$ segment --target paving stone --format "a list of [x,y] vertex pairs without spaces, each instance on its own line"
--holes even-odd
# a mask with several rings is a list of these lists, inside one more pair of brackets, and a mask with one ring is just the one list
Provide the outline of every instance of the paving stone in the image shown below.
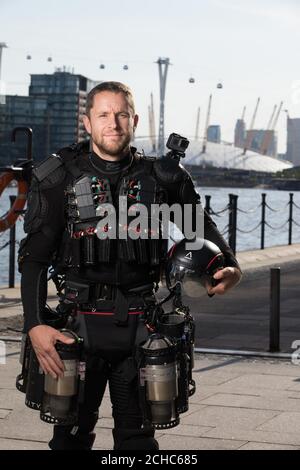
[[185,417],[190,415],[197,411],[197,412],[200,411],[206,407],[206,405],[198,404],[193,404],[189,403],[189,407],[188,411],[184,413],[181,415],[182,417],[185,416]]
[[204,436],[210,431],[215,428],[207,426],[198,426],[181,424],[181,422],[179,425],[172,429],[165,430],[161,431],[156,431],[155,435],[158,436],[166,435],[171,436],[181,436],[200,437]]
[[271,397],[253,396],[249,395],[227,394],[216,394],[202,401],[201,403],[208,405],[231,407],[248,408],[260,410],[290,411],[300,411],[300,400],[296,399],[283,397],[283,398]]
[[[234,361],[230,362],[229,363],[230,359],[228,360],[231,374],[244,375],[246,370],[248,374],[258,374],[269,375],[265,373],[269,368],[269,366],[272,367],[271,372],[273,376],[290,376],[294,378],[300,377],[300,367],[295,365],[290,362],[280,361],[278,364],[278,360],[271,360],[273,359],[266,360],[254,358],[247,358]],[[220,368],[213,369],[205,373],[212,374],[216,374],[220,373],[222,375],[226,369],[226,362],[223,360],[219,360]],[[202,367],[201,363],[203,362],[199,361],[199,368]]]
[[264,443],[252,442],[248,442],[248,443],[240,447],[239,450],[297,450],[300,448],[297,446],[292,446],[280,444],[272,444]]
[[201,438],[182,436],[173,436],[165,435],[158,438],[160,450],[169,450],[171,449],[182,450],[232,450],[237,449],[247,442],[240,440],[211,439],[207,438]]
[[49,450],[49,448],[47,444],[42,442],[35,441],[31,441],[20,439],[10,439],[0,438],[0,450]]
[[0,408],[7,408],[12,409],[15,407],[16,403],[21,401],[23,404],[25,399],[25,395],[15,389],[11,390],[12,389],[0,389]]
[[244,429],[254,429],[261,424],[277,415],[277,412],[269,411],[260,411],[259,413],[255,410],[251,409],[229,408],[214,406],[208,406],[199,412],[196,412],[186,417],[182,416],[182,424],[188,424],[206,426],[211,426],[215,427],[227,425],[228,430],[228,434],[230,434],[231,430],[237,427]]
[[111,418],[112,416],[112,407],[111,403],[110,398],[109,396],[104,396],[100,407],[99,410],[99,418]]
[[219,392],[219,387],[217,386],[204,385],[201,383],[197,383],[196,386],[196,394],[191,397],[190,398],[189,403],[192,404],[196,404],[196,405],[200,403],[206,398],[215,394]]
[[259,430],[282,432],[282,433],[287,431],[290,433],[300,434],[300,407],[298,412],[282,412],[277,416],[265,423],[256,428]]
[[287,432],[287,429],[283,432],[276,432],[256,430],[250,430],[240,427],[233,428],[229,430],[227,426],[220,425],[212,430],[207,432],[206,437],[211,437],[219,439],[227,439],[229,438],[239,440],[237,439],[242,439],[248,442],[257,442],[268,443],[278,445],[285,444],[287,445],[300,446],[300,434],[296,434],[291,432]]
[[18,402],[14,409],[6,419],[0,420],[0,437],[5,438],[32,440],[48,442],[52,436],[52,430],[53,426],[41,421],[39,417],[39,412],[27,408],[23,402]]
[[300,383],[298,378],[296,379],[295,379],[293,384],[287,389],[291,391],[296,391],[300,392]]
[[[298,389],[295,385],[295,381],[298,377],[292,377],[288,376],[284,377],[280,376],[276,376],[268,374],[244,374],[244,375],[227,382],[224,386],[223,390],[230,388],[243,388],[247,389],[248,387],[253,389],[254,388],[257,390],[261,389],[282,390],[291,390]],[[299,384],[299,389],[300,391],[300,382]]]
[[3,419],[8,417],[12,410],[10,409],[0,409],[0,419]]
[[113,449],[113,439],[111,430],[103,429],[96,428],[95,433],[96,431],[96,437],[93,449],[104,450],[109,450]]
[[201,386],[208,385],[220,385],[230,381],[236,378],[240,375],[236,374],[216,375],[210,374],[212,375],[207,375],[204,373],[200,373],[198,379],[198,380],[201,385]]
[[96,426],[97,428],[101,428],[112,429],[114,426],[114,422],[112,418],[100,418],[97,423]]

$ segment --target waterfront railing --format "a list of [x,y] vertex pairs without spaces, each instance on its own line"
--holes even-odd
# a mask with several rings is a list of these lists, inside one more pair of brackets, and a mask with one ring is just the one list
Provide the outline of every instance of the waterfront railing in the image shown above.
[[[300,227],[300,225],[294,218],[294,210],[300,210],[300,206],[294,202],[294,193],[289,193],[289,201],[281,208],[275,208],[270,206],[267,201],[267,197],[266,193],[262,193],[261,198],[262,198],[261,203],[257,206],[248,210],[244,210],[238,207],[238,195],[233,194],[229,194],[229,202],[222,210],[216,211],[211,207],[211,195],[205,195],[205,209],[210,216],[222,217],[228,213],[228,224],[223,228],[222,233],[223,236],[228,235],[228,243],[235,254],[236,250],[237,233],[243,235],[252,233],[260,227],[260,249],[265,249],[265,227],[275,231],[282,230],[286,225],[287,229],[287,244],[292,245],[293,225]],[[237,218],[239,212],[245,214],[251,214],[258,213],[259,221],[252,229],[245,230],[238,226]],[[268,210],[274,213],[278,213],[283,212],[288,213],[288,218],[281,224],[277,226],[272,225],[268,220],[267,215]]]

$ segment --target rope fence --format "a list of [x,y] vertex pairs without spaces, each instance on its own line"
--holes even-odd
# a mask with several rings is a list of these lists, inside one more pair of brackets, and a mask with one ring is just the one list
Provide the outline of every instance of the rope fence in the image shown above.
[[287,207],[289,206],[289,203],[286,204],[285,207],[284,207],[280,209],[275,209],[271,207],[266,203],[265,206],[270,210],[273,212],[279,213],[281,212],[285,212]]
[[241,233],[248,234],[253,232],[258,229],[261,225],[261,222],[259,222],[253,229],[247,230],[243,230],[237,227],[237,231]]
[[[262,202],[257,206],[247,210],[242,209],[238,207],[238,196],[233,194],[229,194],[229,202],[224,209],[216,211],[211,207],[211,196],[206,194],[205,199],[206,201],[205,208],[209,215],[221,217],[228,212],[229,216],[229,220],[228,224],[221,232],[222,235],[228,234],[228,242],[234,253],[236,252],[236,236],[237,232],[241,234],[249,234],[261,228],[260,243],[260,248],[264,250],[265,244],[265,227],[277,231],[282,229],[287,225],[288,243],[290,246],[292,243],[293,225],[300,227],[300,223],[294,220],[293,215],[293,209],[300,209],[300,206],[295,203],[293,199],[294,193],[289,193],[289,200],[282,208],[275,208],[269,205],[266,200],[266,193],[262,193]],[[246,230],[238,226],[237,221],[237,213],[246,214],[254,214],[260,210],[260,222],[252,228]],[[282,224],[278,226],[274,226],[270,222],[266,220],[266,215],[267,209],[273,213],[284,213],[288,212],[288,219]]]
[[274,230],[280,230],[290,221],[286,220],[288,221],[285,221],[282,225],[278,226],[275,227],[270,224],[267,222],[265,222],[265,225],[271,229]]

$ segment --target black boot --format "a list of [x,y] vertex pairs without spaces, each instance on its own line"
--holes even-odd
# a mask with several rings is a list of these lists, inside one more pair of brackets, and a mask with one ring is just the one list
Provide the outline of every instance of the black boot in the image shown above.
[[113,429],[114,445],[114,450],[159,450],[159,446],[158,443],[154,437],[154,430],[151,428],[135,429],[131,429],[121,428],[117,429]]
[[91,450],[95,440],[96,434],[92,432],[84,434],[76,431],[76,427],[70,426],[54,426],[54,432],[53,437],[49,443],[50,450]]

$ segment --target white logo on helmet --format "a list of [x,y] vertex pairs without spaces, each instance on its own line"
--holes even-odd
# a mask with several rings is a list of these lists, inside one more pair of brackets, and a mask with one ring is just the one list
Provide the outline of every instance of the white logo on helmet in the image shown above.
[[192,252],[190,252],[186,254],[185,257],[186,258],[190,260],[192,259]]

